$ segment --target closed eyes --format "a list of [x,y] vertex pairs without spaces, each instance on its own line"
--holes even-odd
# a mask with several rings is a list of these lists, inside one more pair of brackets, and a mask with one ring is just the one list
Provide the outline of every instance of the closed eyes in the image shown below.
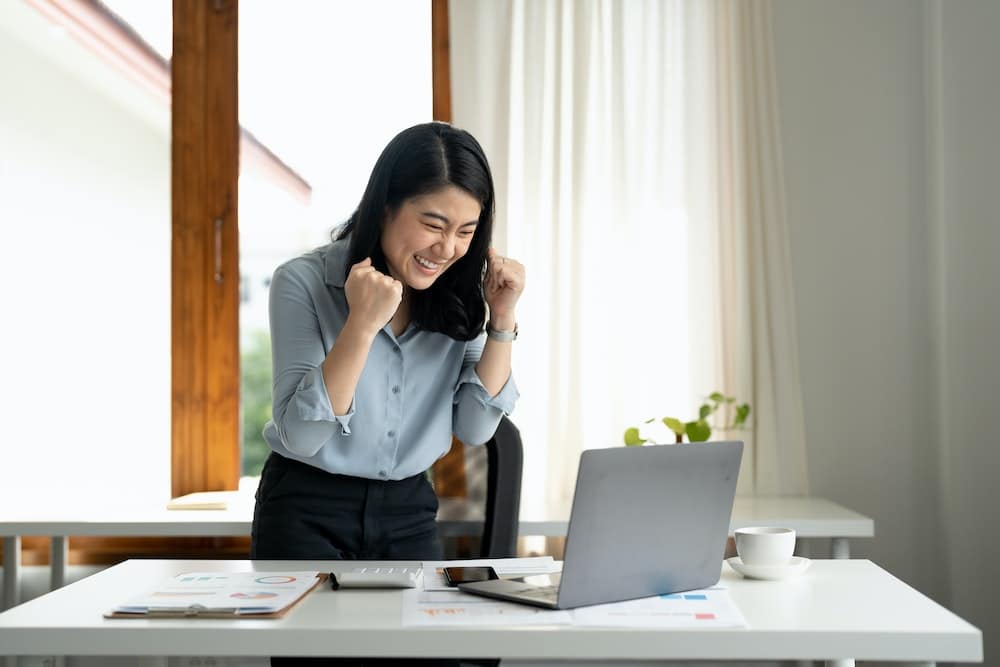
[[[474,236],[475,231],[475,227],[470,228],[467,226],[459,230],[458,235],[462,238],[470,238]],[[445,231],[445,228],[439,225],[427,222],[423,223],[426,228],[436,233],[441,233]]]

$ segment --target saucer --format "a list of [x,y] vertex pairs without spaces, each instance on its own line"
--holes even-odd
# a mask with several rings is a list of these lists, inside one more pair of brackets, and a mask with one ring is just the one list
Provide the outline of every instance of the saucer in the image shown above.
[[807,570],[811,562],[808,558],[798,557],[793,556],[789,564],[776,566],[766,565],[746,565],[738,556],[729,558],[725,561],[737,572],[747,578],[766,580],[779,580],[791,578],[799,575]]

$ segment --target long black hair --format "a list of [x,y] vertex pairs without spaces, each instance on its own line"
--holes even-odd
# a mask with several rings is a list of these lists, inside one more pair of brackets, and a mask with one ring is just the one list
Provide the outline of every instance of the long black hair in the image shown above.
[[373,266],[382,273],[389,273],[381,245],[382,234],[388,214],[397,210],[407,199],[435,192],[450,185],[463,189],[480,202],[481,210],[475,233],[466,254],[451,266],[426,290],[413,290],[410,294],[410,317],[415,325],[425,330],[443,333],[457,340],[473,340],[484,330],[486,307],[482,282],[492,235],[494,212],[494,187],[491,172],[483,149],[471,134],[445,123],[433,122],[410,127],[396,135],[382,152],[375,165],[360,203],[345,225],[335,232],[337,241],[350,236],[348,273],[353,265],[371,256]]

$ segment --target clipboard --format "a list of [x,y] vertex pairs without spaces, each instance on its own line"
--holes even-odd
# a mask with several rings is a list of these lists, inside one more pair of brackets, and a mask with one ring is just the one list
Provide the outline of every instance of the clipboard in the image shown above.
[[196,572],[180,574],[104,613],[104,618],[114,619],[187,618],[213,618],[268,619],[281,618],[311,592],[328,580],[328,574],[321,572],[255,572]]

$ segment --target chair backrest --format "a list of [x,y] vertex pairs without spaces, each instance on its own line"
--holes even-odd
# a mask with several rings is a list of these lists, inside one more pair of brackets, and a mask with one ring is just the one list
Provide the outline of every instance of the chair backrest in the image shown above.
[[523,461],[523,448],[519,431],[507,417],[503,416],[493,437],[486,443],[487,455],[487,487],[485,517],[480,556],[486,558],[515,557],[517,553],[517,541],[519,529],[519,503],[520,499]]

